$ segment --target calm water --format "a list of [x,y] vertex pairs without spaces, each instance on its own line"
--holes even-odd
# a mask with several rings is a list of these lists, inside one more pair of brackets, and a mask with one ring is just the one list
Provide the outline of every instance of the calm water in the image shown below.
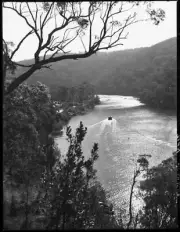
[[[177,121],[176,116],[155,111],[150,110],[136,99],[132,97],[100,95],[101,105],[95,107],[93,111],[85,115],[73,117],[69,123],[74,132],[81,120],[88,129],[87,134],[83,143],[84,156],[88,157],[94,141],[99,143],[99,158],[96,164],[96,167],[98,171],[98,176],[105,189],[110,191],[111,200],[118,205],[120,205],[124,202],[128,202],[129,198],[129,194],[135,163],[134,163],[138,156],[138,154],[151,154],[152,156],[149,161],[151,166],[156,165],[173,154],[171,153],[176,150],[177,138]],[[68,144],[64,136],[56,138],[56,141],[62,153],[66,153]],[[113,120],[109,121],[107,116],[112,116]]]

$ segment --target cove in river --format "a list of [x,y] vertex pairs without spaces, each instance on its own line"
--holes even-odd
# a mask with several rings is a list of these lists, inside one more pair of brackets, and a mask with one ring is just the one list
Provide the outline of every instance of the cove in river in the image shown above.
[[[177,147],[177,119],[175,115],[168,113],[153,111],[133,97],[110,95],[99,95],[101,102],[101,104],[95,107],[94,110],[84,115],[74,117],[68,122],[74,132],[81,120],[87,129],[87,134],[83,143],[83,150],[85,158],[89,156],[94,142],[98,142],[99,146],[99,158],[96,164],[97,174],[103,186],[109,192],[111,201],[120,206],[121,206],[123,202],[128,203],[129,199],[129,193],[133,175],[136,160],[139,154],[151,154],[152,156],[149,160],[151,166],[157,165],[163,160],[171,156],[173,151],[175,151]],[[55,140],[63,154],[67,151],[68,144],[64,133],[61,137],[57,137]],[[107,120],[108,116],[112,116],[113,117],[112,121]]]

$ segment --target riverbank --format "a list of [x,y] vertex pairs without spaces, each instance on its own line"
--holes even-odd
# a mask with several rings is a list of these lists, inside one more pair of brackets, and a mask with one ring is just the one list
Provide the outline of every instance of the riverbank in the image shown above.
[[81,102],[63,102],[53,101],[55,109],[56,107],[57,116],[56,121],[53,126],[53,130],[51,134],[51,135],[55,137],[57,136],[61,136],[63,127],[68,124],[69,120],[74,116],[81,115],[83,115],[87,113],[95,107],[95,105],[96,105],[100,104],[100,100],[98,96],[96,95],[95,94],[94,98]]
[[[159,101],[151,101],[147,98],[145,98],[141,95],[135,94],[133,95],[132,93],[133,98],[137,100],[143,104],[144,104],[144,106],[149,108],[150,110],[155,111],[159,113],[163,113],[169,115],[176,116],[177,114],[177,107],[175,107],[175,104],[173,104],[165,105],[164,101],[163,100],[158,102]],[[107,94],[98,94],[101,96],[112,96],[113,98],[119,96],[123,97],[125,99],[129,97],[129,95],[124,95],[126,94],[121,95],[115,94],[109,95],[111,94],[105,95]]]
[[[111,189],[111,199],[119,208],[123,202],[129,202],[129,190],[131,186],[126,183],[132,183],[134,163],[139,154],[150,154],[153,156],[149,159],[150,167],[155,166],[172,155],[172,152],[176,150],[177,137],[176,126],[177,120],[175,116],[169,117],[169,114],[165,114],[160,111],[152,109],[145,105],[143,106],[137,103],[137,99],[130,96],[125,97],[112,95],[100,95],[101,105],[90,113],[82,116],[73,117],[69,124],[73,130],[77,127],[79,121],[82,121],[84,125],[89,129],[83,144],[82,150],[86,158],[90,152],[93,143],[97,142],[99,146],[98,154],[99,158],[96,164],[97,174],[106,190]],[[69,144],[64,136],[56,139],[56,143],[62,154],[66,154]],[[107,119],[110,115],[114,120],[110,124]]]
[[177,114],[177,108],[172,107],[174,106],[170,107],[166,107],[162,104],[158,103],[160,104],[155,104],[154,102],[154,104],[148,101],[143,99],[144,98],[138,97],[136,98],[142,103],[146,105],[149,109],[159,113],[162,113],[168,115],[176,116]]
[[175,114],[176,114],[177,108],[177,101],[176,94],[166,95],[163,96],[163,94],[155,95],[154,96],[151,92],[147,92],[143,91],[145,92],[140,92],[134,96],[137,97],[142,103],[146,104],[149,108],[156,110],[165,111],[163,112],[167,112],[169,111],[174,113]]

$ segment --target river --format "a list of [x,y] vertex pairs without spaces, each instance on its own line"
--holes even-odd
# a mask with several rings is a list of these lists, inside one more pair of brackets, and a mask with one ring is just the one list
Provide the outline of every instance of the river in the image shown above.
[[[119,206],[126,204],[129,200],[129,193],[133,175],[136,160],[139,154],[150,154],[153,156],[149,159],[150,167],[158,164],[163,160],[171,156],[173,151],[175,151],[177,146],[177,118],[173,114],[157,111],[150,109],[135,98],[130,96],[100,95],[101,104],[95,107],[94,110],[84,115],[72,117],[69,124],[74,132],[81,120],[87,128],[87,134],[83,143],[84,156],[87,157],[90,155],[90,151],[94,142],[98,142],[99,146],[99,158],[96,164],[98,178],[110,195],[110,200]],[[63,154],[67,151],[68,144],[65,138],[65,135],[54,139]],[[112,116],[112,121],[108,120],[108,116]]]

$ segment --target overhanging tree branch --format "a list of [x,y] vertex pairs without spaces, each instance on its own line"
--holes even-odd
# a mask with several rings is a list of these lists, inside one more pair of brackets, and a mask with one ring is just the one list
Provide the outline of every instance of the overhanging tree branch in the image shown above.
[[20,64],[16,62],[13,61],[13,62],[16,66],[25,67],[31,67],[35,64],[28,65]]
[[[23,67],[30,68],[19,76],[18,75],[9,86],[5,94],[9,94],[36,71],[42,68],[48,68],[47,64],[68,59],[79,59],[88,57],[100,50],[112,48],[123,44],[120,41],[127,38],[127,34],[123,35],[124,30],[131,25],[138,22],[148,20],[146,19],[136,19],[136,13],[132,14],[131,11],[138,2],[127,2],[128,8],[125,8],[126,3],[118,1],[111,1],[107,2],[90,2],[88,6],[84,7],[82,2],[50,2],[42,3],[47,5],[43,8],[38,2],[30,3],[15,2],[9,3],[3,3],[3,9],[12,10],[26,22],[27,26],[32,30],[21,39],[16,48],[11,54],[10,59],[12,64]],[[26,65],[12,61],[14,55],[19,49],[21,45],[33,32],[38,40],[38,47],[34,54],[34,64]],[[85,53],[77,54],[67,52],[66,48],[79,36],[85,50]],[[147,12],[150,16],[148,19],[154,20],[157,24],[158,20],[164,20],[164,11],[154,11],[148,6]],[[93,31],[94,29],[93,25],[95,21],[94,19],[100,19],[102,26],[99,31],[99,35],[94,37]],[[47,35],[46,41],[44,41],[45,28],[50,20],[55,20],[55,25]],[[88,44],[83,41],[79,33],[81,30],[86,37],[86,28],[89,33]],[[123,23],[118,20],[124,11],[130,13],[124,17]],[[55,39],[54,34],[61,31],[61,39],[57,36]],[[107,46],[101,46],[102,42],[104,44],[107,39],[109,40]],[[52,52],[51,56],[47,57],[47,52]],[[32,22],[31,24],[27,18],[29,15]],[[39,58],[43,51],[44,53],[42,59]],[[76,35],[72,34],[69,32],[76,32]],[[4,70],[6,70],[7,63],[4,66]],[[71,24],[76,24],[72,28]],[[88,51],[86,51],[86,47],[88,47]]]
[[8,87],[6,93],[5,91],[5,95],[7,95],[13,91],[15,89],[24,81],[29,77],[36,71],[39,69],[40,69],[45,65],[51,63],[57,62],[62,60],[71,59],[77,59],[86,58],[90,56],[96,52],[88,52],[84,54],[71,54],[58,57],[51,57],[45,60],[40,61],[39,63],[34,65],[26,72],[21,75],[12,82]]
[[31,31],[27,33],[19,43],[16,48],[12,53],[10,59],[12,59],[15,54],[18,50],[23,42],[27,37],[33,33],[35,32],[32,30]]

